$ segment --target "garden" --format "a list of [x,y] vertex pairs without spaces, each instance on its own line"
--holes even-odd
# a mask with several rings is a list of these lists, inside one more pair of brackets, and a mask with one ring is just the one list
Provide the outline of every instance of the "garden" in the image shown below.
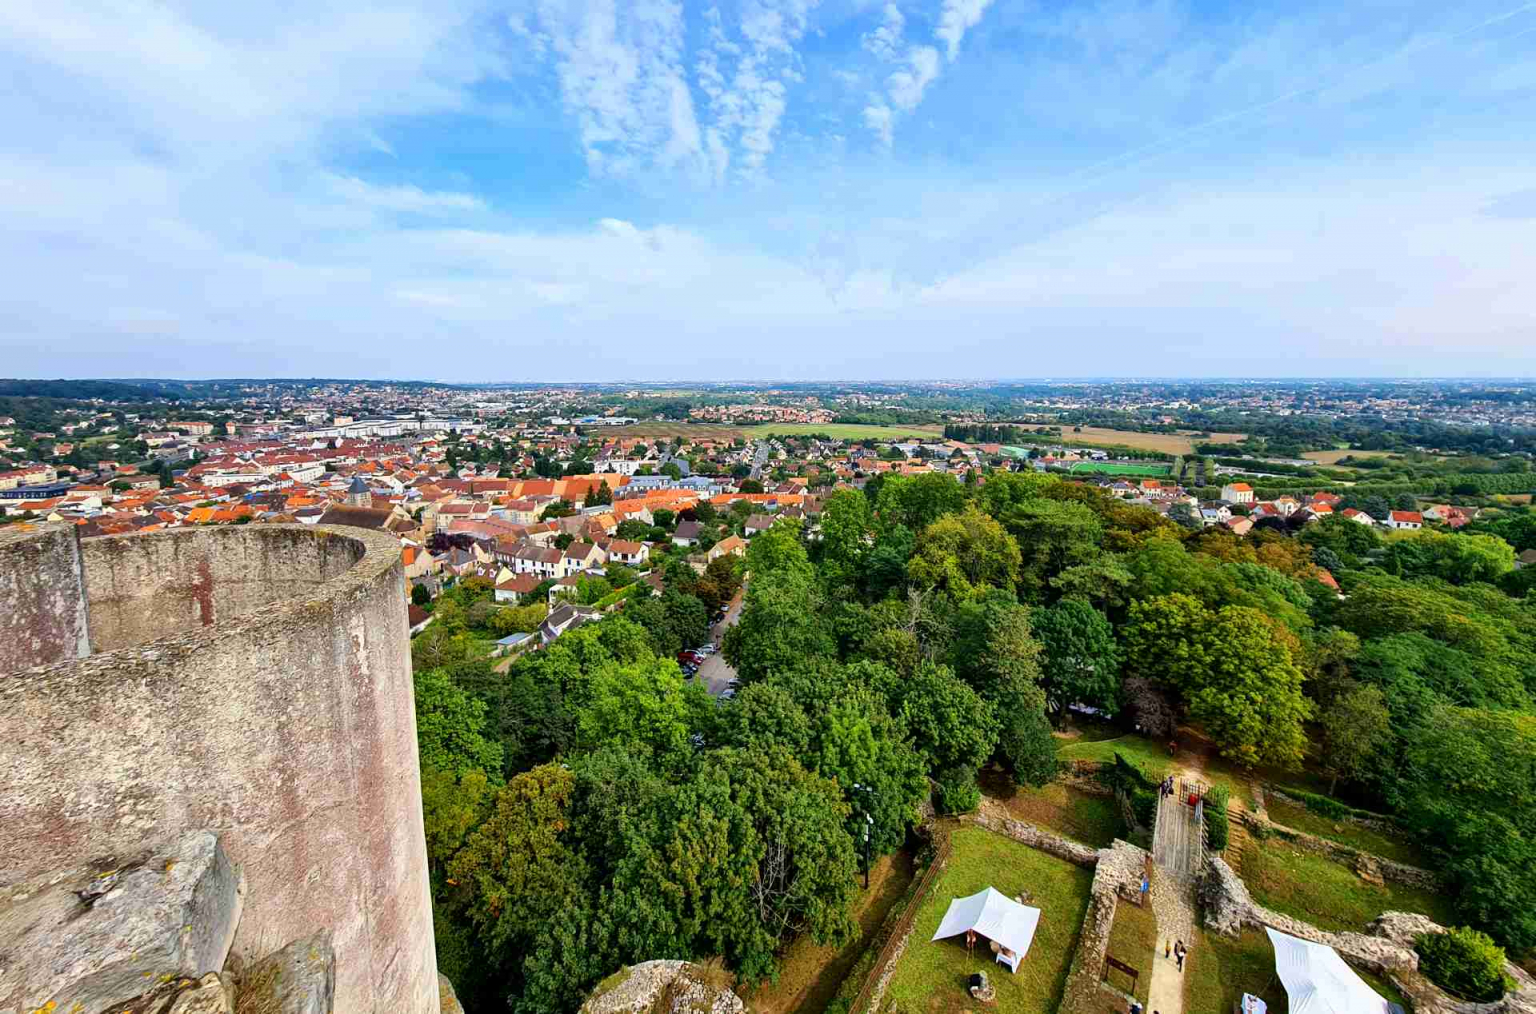
[[[951,855],[918,911],[908,940],[884,996],[883,1009],[908,1014],[943,1014],[970,1010],[977,1006],[966,990],[970,974],[983,971],[995,988],[997,1009],[1052,1014],[1059,1006],[1088,901],[1092,872],[982,829],[966,827],[953,831]],[[929,942],[953,899],[977,893],[990,886],[1010,896],[1018,895],[1042,912],[1033,943],[1015,974],[996,962],[983,942],[969,955],[961,939]]]

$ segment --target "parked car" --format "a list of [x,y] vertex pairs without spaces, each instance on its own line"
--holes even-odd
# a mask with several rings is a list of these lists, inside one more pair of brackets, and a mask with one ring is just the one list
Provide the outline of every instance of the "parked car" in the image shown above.
[[694,649],[697,653],[707,656],[714,654],[718,651],[718,646],[712,643],[709,643]]
[[677,660],[680,664],[686,664],[691,663],[695,665],[703,664],[705,656],[693,650],[686,650],[678,653]]

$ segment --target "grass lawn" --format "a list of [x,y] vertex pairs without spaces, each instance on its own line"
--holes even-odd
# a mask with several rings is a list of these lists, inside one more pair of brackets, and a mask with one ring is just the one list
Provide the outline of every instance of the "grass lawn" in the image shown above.
[[1335,821],[1315,813],[1301,804],[1271,796],[1267,801],[1267,810],[1271,820],[1287,827],[1341,843],[1387,859],[1425,868],[1432,860],[1426,853],[1405,839],[1345,820]]
[[1053,783],[1041,788],[1020,788],[1006,773],[988,768],[981,773],[980,784],[986,794],[1002,802],[1013,816],[1020,820],[1053,830],[1093,848],[1106,847],[1117,837],[1123,837],[1124,831],[1118,807],[1112,798],[1093,796],[1060,783]]
[[1165,746],[1154,742],[1145,737],[1131,734],[1097,741],[1077,741],[1062,745],[1057,754],[1063,761],[1088,760],[1112,763],[1117,752],[1124,756],[1126,760],[1141,767],[1145,773],[1155,780],[1167,774],[1170,762]]
[[1254,899],[1264,906],[1307,921],[1323,929],[1335,931],[1363,931],[1364,925],[1385,911],[1394,910],[1421,913],[1447,926],[1456,923],[1449,899],[1442,895],[1390,883],[1381,888],[1364,882],[1349,868],[1317,855],[1307,853],[1273,835],[1245,852],[1242,876]]
[[1185,971],[1185,1014],[1230,1014],[1244,992],[1258,996],[1266,1002],[1270,1014],[1288,1014],[1288,998],[1275,972],[1273,948],[1263,930],[1251,929],[1236,939],[1213,933],[1200,933],[1190,948]]
[[[1156,920],[1150,904],[1142,908],[1121,898],[1117,906],[1107,951],[1108,955],[1138,970],[1139,974],[1134,995],[1145,1004],[1148,998],[1154,960],[1158,944],[1158,932]],[[1111,968],[1108,981],[1111,985],[1125,992],[1131,992],[1129,976]]]
[[853,914],[860,928],[857,937],[842,949],[818,945],[807,937],[800,937],[790,945],[782,956],[777,982],[760,986],[741,995],[756,1014],[821,1014],[838,990],[844,979],[868,947],[891,909],[904,895],[915,874],[911,854],[901,852],[878,861],[871,870],[870,889],[858,896]]
[[[1088,901],[1092,872],[979,828],[963,827],[952,832],[953,852],[918,912],[908,942],[884,996],[883,1009],[908,1014],[958,1014],[977,1006],[965,989],[972,972],[985,971],[997,989],[996,1010],[1021,1014],[1053,1014],[1058,1009]],[[996,962],[984,943],[978,943],[974,955],[968,955],[962,938],[934,942],[930,941],[951,901],[977,892],[989,886],[1011,896],[1027,892],[1027,903],[1043,910],[1034,941],[1015,974]]]
[[1082,473],[1092,474],[1160,477],[1169,475],[1172,467],[1166,464],[1130,464],[1107,462],[1082,462],[1071,465],[1069,471],[1075,474]]

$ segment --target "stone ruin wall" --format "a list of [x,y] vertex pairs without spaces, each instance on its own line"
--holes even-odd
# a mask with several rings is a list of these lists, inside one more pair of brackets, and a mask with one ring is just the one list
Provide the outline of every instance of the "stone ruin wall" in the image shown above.
[[0,538],[0,730],[7,757],[0,779],[0,890],[107,857],[129,856],[194,831],[214,831],[248,885],[234,946],[235,956],[260,957],[323,928],[331,931],[336,953],[336,1010],[423,1014],[440,1008],[422,820],[403,575],[397,539],[365,530],[273,525],[194,529],[80,541],[68,525],[19,527]]

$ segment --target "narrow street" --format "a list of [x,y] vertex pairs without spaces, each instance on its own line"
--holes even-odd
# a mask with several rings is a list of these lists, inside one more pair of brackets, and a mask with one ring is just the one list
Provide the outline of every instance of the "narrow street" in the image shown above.
[[[727,690],[732,680],[736,679],[736,671],[724,659],[722,653],[717,652],[707,658],[696,674],[696,678],[704,685],[711,696],[717,698]],[[711,628],[711,641],[718,646],[722,644],[726,629],[739,621],[743,600],[743,592],[739,591],[727,606],[725,617]]]

